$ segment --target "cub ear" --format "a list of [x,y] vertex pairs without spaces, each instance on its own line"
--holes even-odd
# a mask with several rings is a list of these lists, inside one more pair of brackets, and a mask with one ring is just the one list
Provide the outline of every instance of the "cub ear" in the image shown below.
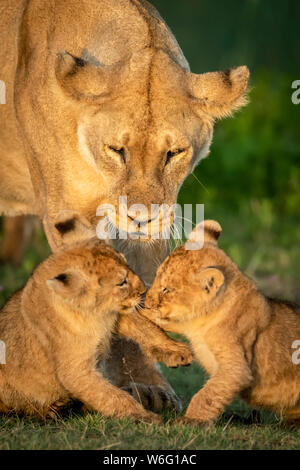
[[224,283],[225,279],[223,273],[219,269],[215,268],[207,268],[195,274],[195,280],[205,294],[209,298],[214,297],[218,292]]
[[196,103],[206,112],[214,118],[222,118],[231,115],[234,111],[247,104],[248,100],[246,94],[249,76],[250,74],[249,70],[245,65],[224,71],[206,73],[198,75],[194,74],[190,74],[190,88],[192,97],[196,99]]
[[91,239],[96,237],[96,230],[86,217],[76,212],[68,210],[64,210],[59,213],[58,217],[54,220],[55,236],[55,241],[57,246],[68,246],[73,243]]
[[57,80],[64,92],[75,100],[93,103],[100,103],[106,100],[109,96],[109,91],[111,88],[111,82],[113,79],[113,74],[116,73],[116,66],[104,66],[99,63],[99,64],[92,63],[84,59],[76,57],[65,51],[58,53],[55,66],[55,72]]
[[185,245],[186,250],[198,250],[202,248],[205,243],[211,243],[217,245],[218,240],[222,232],[222,228],[218,222],[213,220],[207,220],[198,224],[191,233],[187,242]]
[[72,269],[68,269],[59,274],[53,278],[46,281],[46,283],[50,289],[51,289],[56,293],[66,298],[73,297],[73,298],[78,297],[83,290],[85,283],[83,275],[78,271]]

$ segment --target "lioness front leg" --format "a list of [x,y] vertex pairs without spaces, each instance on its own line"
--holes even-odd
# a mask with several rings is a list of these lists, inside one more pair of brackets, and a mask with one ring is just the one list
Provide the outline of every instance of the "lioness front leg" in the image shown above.
[[290,409],[285,411],[283,414],[284,419],[291,422],[296,424],[300,426],[300,407],[295,407],[297,408]]
[[25,248],[27,247],[28,241],[30,237],[28,231],[29,226],[30,222],[26,216],[19,216],[11,217],[5,216],[3,226],[3,237],[0,256],[0,260],[4,262],[11,263],[14,265],[20,265],[22,261]]
[[145,354],[151,357],[158,362],[163,362],[170,367],[176,367],[182,365],[189,365],[193,360],[193,355],[188,345],[186,344],[172,339],[156,325],[149,320],[137,313],[130,315],[120,315],[118,325],[117,332],[119,334],[132,339],[138,343]]
[[146,410],[126,392],[119,389],[110,383],[98,372],[94,370],[86,370],[76,371],[76,376],[65,374],[60,374],[60,379],[63,385],[73,397],[81,401],[87,408],[101,413],[106,416],[117,417],[119,418],[128,417],[138,420],[160,424],[162,419],[157,415]]
[[130,393],[138,402],[148,409],[157,412],[166,409],[174,409],[177,411],[181,411],[181,403],[179,399],[172,388],[164,378],[151,358],[143,354],[138,344],[131,340],[114,335],[111,345],[111,352],[109,357],[101,367],[103,367],[105,376],[115,385]]

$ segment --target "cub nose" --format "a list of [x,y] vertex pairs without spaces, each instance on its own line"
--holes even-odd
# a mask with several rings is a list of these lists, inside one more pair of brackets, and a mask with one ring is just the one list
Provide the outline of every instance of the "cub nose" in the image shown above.
[[144,284],[140,278],[133,273],[129,273],[129,279],[132,285],[133,289],[139,293],[141,295],[143,295],[146,291],[145,285]]
[[137,291],[138,289],[139,294],[145,296],[146,294],[146,289],[144,283],[139,279],[138,278],[139,283],[138,281]]
[[145,306],[148,308],[157,308],[158,304],[157,299],[155,299],[155,298],[150,289],[150,291],[148,291],[145,301]]

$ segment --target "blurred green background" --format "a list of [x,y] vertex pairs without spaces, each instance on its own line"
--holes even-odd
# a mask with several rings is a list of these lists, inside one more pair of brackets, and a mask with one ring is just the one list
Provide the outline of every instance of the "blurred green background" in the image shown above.
[[[203,161],[186,181],[181,190],[179,203],[205,203],[205,217],[217,219],[223,225],[223,235],[220,244],[249,275],[254,278],[266,293],[300,301],[299,283],[300,273],[300,218],[299,214],[300,200],[300,139],[299,135],[300,115],[300,105],[293,105],[291,99],[293,80],[300,80],[300,45],[299,36],[300,2],[296,0],[187,0],[152,0],[170,26],[190,63],[192,71],[198,73],[247,64],[251,72],[251,103],[232,118],[218,122],[209,158]],[[49,252],[42,233],[38,231],[25,257],[22,267],[17,269],[7,265],[0,268],[0,283],[2,287],[0,298],[2,303],[13,291],[22,286],[36,264]]]
[[180,193],[179,203],[205,203],[205,217],[217,219],[224,229],[220,244],[249,275],[254,278],[266,293],[300,301],[299,283],[300,277],[300,105],[294,105],[291,100],[291,85],[294,80],[300,80],[300,2],[293,0],[282,1],[278,0],[197,0],[179,1],[154,0],[153,2],[172,29],[189,62],[193,72],[198,73],[225,69],[233,66],[247,65],[251,72],[250,88],[250,104],[231,118],[217,123],[211,153],[185,182]]

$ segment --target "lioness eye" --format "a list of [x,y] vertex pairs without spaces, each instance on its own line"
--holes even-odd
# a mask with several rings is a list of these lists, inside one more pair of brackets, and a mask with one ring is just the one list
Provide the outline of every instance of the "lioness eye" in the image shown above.
[[128,284],[128,282],[126,278],[120,283],[116,285],[120,287],[121,287]]
[[124,163],[126,162],[125,149],[123,147],[119,149],[111,146],[107,147],[112,151],[120,156]]
[[167,288],[163,288],[162,291],[163,294],[165,294],[169,292],[169,289]]
[[178,149],[174,151],[168,151],[167,155],[166,164],[167,165],[170,161],[173,158],[185,152],[185,150],[183,149]]

